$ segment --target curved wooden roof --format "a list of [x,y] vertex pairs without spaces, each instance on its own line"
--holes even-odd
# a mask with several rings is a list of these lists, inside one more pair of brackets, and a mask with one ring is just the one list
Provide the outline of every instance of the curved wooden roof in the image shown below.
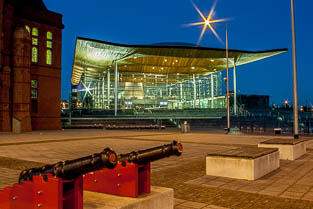
[[[112,43],[84,38],[78,37],[76,41],[76,47],[71,82],[78,85],[83,72],[87,73],[88,77],[99,78],[98,73],[105,72],[109,69],[113,70],[113,62],[117,60],[119,72],[158,74],[196,74],[205,75],[214,72],[222,71],[226,69],[225,49],[200,47],[201,46],[184,46],[144,45],[128,45]],[[229,50],[229,68],[233,67],[233,61],[235,61],[237,66],[243,65],[252,62],[276,55],[287,51],[287,49],[274,49],[276,50],[257,51]]]

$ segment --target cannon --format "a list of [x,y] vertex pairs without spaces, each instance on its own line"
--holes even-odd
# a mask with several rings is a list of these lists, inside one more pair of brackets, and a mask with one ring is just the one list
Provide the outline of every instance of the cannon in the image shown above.
[[33,168],[24,170],[20,173],[18,181],[21,183],[24,181],[31,181],[34,176],[50,174],[55,177],[61,178],[67,180],[74,179],[84,174],[105,168],[113,169],[116,166],[118,157],[116,153],[110,148],[106,148],[100,153],[96,153],[92,155],[84,157],[78,159],[70,160],[59,162],[55,164],[47,165],[37,168]]
[[23,170],[19,176],[19,183],[5,188],[2,191],[0,188],[0,208],[7,209],[33,209],[34,207],[38,208],[45,207],[43,208],[68,209],[83,209],[83,175],[87,173],[92,172],[106,168],[108,169],[112,169],[116,167],[118,160],[117,154],[111,148],[105,148],[102,152],[76,159],[59,162],[55,164],[46,165],[42,167]]
[[112,149],[108,148],[99,153],[77,159],[59,162],[55,164],[46,165],[42,167],[23,170],[19,176],[19,183],[0,190],[0,208],[21,209],[19,208],[30,209],[43,207],[48,208],[83,209],[83,190],[91,191],[130,197],[137,197],[138,195],[150,193],[150,162],[175,155],[180,156],[184,150],[180,142],[174,141],[172,143],[144,150],[135,151],[130,153],[117,155]]
[[132,197],[136,197],[142,194],[150,193],[151,186],[150,185],[150,162],[151,162],[175,155],[180,156],[183,151],[183,147],[181,143],[174,140],[172,143],[143,150],[136,151],[125,154],[118,155],[118,162],[116,167],[113,170],[105,169],[91,173],[89,173],[83,176],[83,185],[85,190],[102,193],[112,194],[121,196]]
[[134,163],[140,165],[146,164],[146,163],[158,160],[173,155],[179,156],[183,153],[183,148],[181,143],[174,140],[172,143],[156,147],[143,150],[136,151],[125,154],[120,154],[118,157],[118,161],[123,163],[125,162]]

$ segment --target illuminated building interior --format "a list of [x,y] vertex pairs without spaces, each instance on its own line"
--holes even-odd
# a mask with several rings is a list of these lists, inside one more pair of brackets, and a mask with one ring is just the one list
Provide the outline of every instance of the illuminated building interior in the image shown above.
[[[126,45],[111,43],[83,38],[77,38],[76,47],[71,81],[72,85],[72,108],[81,109],[86,109],[115,110],[115,116],[118,110],[122,110],[131,109],[135,111],[165,109],[173,110],[178,109],[196,109],[225,108],[225,97],[222,90],[222,71],[226,69],[225,49],[218,49],[208,48],[182,43],[163,43],[151,45]],[[282,53],[287,49],[274,50],[253,52],[236,50],[229,50],[229,67],[232,68]]]

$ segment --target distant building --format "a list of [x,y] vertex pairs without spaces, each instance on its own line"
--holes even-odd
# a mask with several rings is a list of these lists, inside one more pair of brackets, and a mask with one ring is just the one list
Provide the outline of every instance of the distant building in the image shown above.
[[0,0],[0,35],[0,70],[0,131],[10,132],[18,125],[21,131],[45,130],[61,129],[60,118],[61,70],[61,60],[62,30],[64,26],[62,23],[62,15],[48,10],[41,0]]
[[[269,96],[267,95],[253,95],[237,94],[237,106],[240,107],[240,106],[246,109],[266,109],[270,108],[269,100]],[[230,106],[233,107],[234,102],[233,104],[234,95],[231,95],[230,100]]]

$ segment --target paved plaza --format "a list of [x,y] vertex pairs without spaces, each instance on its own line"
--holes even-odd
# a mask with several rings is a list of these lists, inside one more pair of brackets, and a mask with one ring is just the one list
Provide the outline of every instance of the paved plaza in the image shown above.
[[184,152],[181,157],[172,157],[160,160],[152,163],[152,185],[175,188],[175,208],[179,209],[194,208],[213,208],[217,209],[230,208],[313,208],[313,141],[313,137],[303,137],[307,144],[307,154],[294,161],[281,160],[279,169],[255,181],[233,179],[205,175],[205,155],[211,151],[226,151],[235,147],[246,146],[256,147],[259,142],[274,138],[287,138],[291,136],[247,135],[232,135],[205,133],[202,132],[183,134],[176,130],[148,131],[125,131],[119,130],[115,131],[101,130],[65,130],[61,131],[52,131],[34,132],[19,134],[0,133],[0,188],[16,183],[20,170],[70,159],[81,157],[102,151],[106,147],[110,147],[118,153],[126,153],[134,150],[143,149],[168,143],[175,139],[183,142]]

